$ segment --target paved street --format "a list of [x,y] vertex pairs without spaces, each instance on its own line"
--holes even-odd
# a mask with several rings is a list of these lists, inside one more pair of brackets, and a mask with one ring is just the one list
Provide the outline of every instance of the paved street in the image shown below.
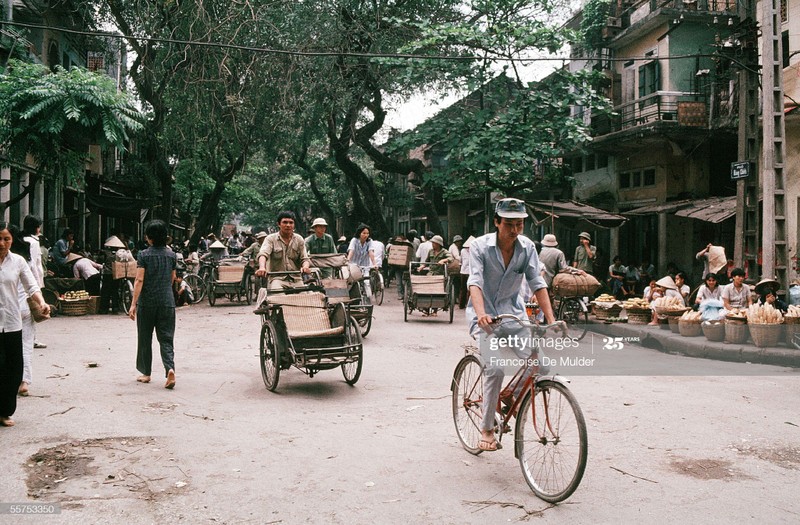
[[[628,345],[605,358],[616,375],[576,374],[571,385],[587,419],[590,457],[582,484],[568,501],[554,508],[534,496],[525,483],[510,445],[500,452],[471,456],[460,447],[453,428],[449,392],[450,374],[469,343],[461,310],[451,326],[443,316],[423,319],[417,312],[404,324],[400,304],[388,293],[385,305],[376,308],[373,329],[365,341],[363,376],[354,388],[346,385],[339,370],[323,372],[311,379],[293,369],[282,373],[277,394],[265,390],[258,365],[258,319],[247,306],[231,305],[226,300],[179,309],[176,343],[177,386],[173,392],[163,389],[158,356],[154,363],[154,382],[148,385],[135,383],[135,324],[123,316],[60,317],[39,325],[39,337],[49,348],[35,351],[32,396],[20,399],[14,428],[0,429],[4,453],[0,462],[0,502],[61,502],[61,515],[23,519],[0,514],[1,523],[471,523],[530,522],[593,523],[735,522],[796,523],[800,518],[797,487],[800,482],[800,379],[796,370],[760,365],[697,360]],[[580,348],[583,353],[599,352],[599,336],[589,336]],[[645,365],[661,376],[637,376]]]

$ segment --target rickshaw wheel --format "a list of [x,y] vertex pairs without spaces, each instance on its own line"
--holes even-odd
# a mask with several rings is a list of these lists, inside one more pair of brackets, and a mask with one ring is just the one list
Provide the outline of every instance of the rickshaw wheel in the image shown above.
[[251,275],[248,274],[245,278],[244,291],[245,300],[247,305],[251,304],[253,300],[252,279]]
[[[407,288],[406,290],[404,290],[403,300],[404,320],[406,322],[408,321],[409,301],[409,293]],[[406,283],[406,286],[410,286],[410,283]]]
[[277,339],[273,325],[271,321],[265,321],[262,327],[260,342],[260,363],[263,381],[267,389],[274,392],[278,384],[280,373],[280,351],[277,345]]
[[369,310],[367,310],[366,314],[363,320],[356,324],[359,324],[361,328],[361,336],[366,337],[371,330],[372,320],[372,316]]
[[[357,361],[348,363],[343,363],[341,366],[343,375],[346,382],[350,385],[354,385],[358,380],[362,369],[363,355],[363,350],[360,346],[359,349],[352,352],[357,355]],[[358,323],[352,318],[350,318],[345,334],[346,344],[361,344],[362,340]]]
[[208,299],[210,306],[214,306],[216,301],[216,295],[215,286],[213,282],[208,285]]
[[449,307],[449,323],[452,324],[454,318],[455,302],[455,292],[454,294],[455,288],[451,279],[448,285],[448,289],[447,293],[449,304],[448,309]]

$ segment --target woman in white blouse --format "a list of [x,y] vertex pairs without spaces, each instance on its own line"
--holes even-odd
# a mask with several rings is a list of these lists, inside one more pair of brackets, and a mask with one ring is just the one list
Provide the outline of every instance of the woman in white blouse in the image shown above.
[[[14,422],[11,418],[16,409],[16,401],[23,374],[22,333],[22,315],[19,304],[18,291],[20,284],[27,297],[33,298],[40,306],[44,313],[49,313],[49,307],[43,297],[33,274],[25,258],[10,251],[14,238],[8,224],[0,221],[0,364],[0,416],[0,427],[14,426]],[[23,238],[18,233],[18,239]]]
[[712,299],[721,300],[721,288],[718,283],[716,274],[708,273],[705,277],[704,284],[700,286],[695,301],[695,303],[699,305],[702,301]]

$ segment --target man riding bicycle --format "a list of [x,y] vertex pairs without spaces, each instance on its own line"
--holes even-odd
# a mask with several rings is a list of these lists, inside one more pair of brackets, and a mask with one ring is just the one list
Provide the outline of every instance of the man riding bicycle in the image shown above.
[[[467,309],[467,318],[470,322],[470,333],[475,337],[482,331],[492,332],[494,319],[501,314],[512,314],[525,319],[525,305],[518,295],[524,277],[548,324],[556,323],[545,283],[540,273],[539,260],[533,241],[522,235],[524,220],[528,215],[523,201],[507,197],[497,203],[494,218],[496,232],[485,235],[472,242],[470,249],[470,274],[467,282],[470,298]],[[494,436],[495,412],[505,374],[503,366],[493,363],[488,355],[482,355],[484,367],[483,372],[484,396],[479,448],[484,451],[498,451],[498,444]],[[510,335],[521,335],[526,329],[516,326],[506,332]],[[528,348],[525,357],[534,357],[536,348]],[[519,356],[524,357],[519,348],[508,347]]]

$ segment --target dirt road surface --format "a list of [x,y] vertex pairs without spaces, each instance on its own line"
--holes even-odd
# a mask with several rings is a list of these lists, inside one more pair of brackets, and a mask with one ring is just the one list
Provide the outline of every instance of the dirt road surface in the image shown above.
[[[796,371],[759,367],[775,375],[750,378],[744,364],[720,363],[720,375],[695,377],[580,376],[570,384],[586,416],[590,448],[588,466],[581,486],[567,502],[554,507],[536,498],[524,482],[511,445],[500,452],[471,456],[460,447],[453,428],[449,386],[453,369],[469,343],[461,310],[451,326],[443,316],[423,319],[417,312],[404,324],[400,304],[389,293],[383,306],[376,307],[373,329],[365,341],[363,374],[354,388],[345,383],[338,369],[309,378],[296,370],[284,371],[276,394],[265,390],[258,363],[259,319],[248,306],[229,304],[227,300],[179,309],[176,342],[177,387],[165,391],[157,352],[152,384],[135,383],[135,324],[123,316],[58,317],[39,325],[38,339],[49,347],[35,352],[31,396],[19,399],[15,428],[0,429],[0,503],[60,503],[60,515],[30,517],[0,515],[0,523],[282,523],[430,523],[445,524],[523,522],[593,523],[735,522],[796,523],[800,517],[797,489],[800,479],[800,386]],[[666,369],[692,360],[629,346],[626,359],[644,357]]]

